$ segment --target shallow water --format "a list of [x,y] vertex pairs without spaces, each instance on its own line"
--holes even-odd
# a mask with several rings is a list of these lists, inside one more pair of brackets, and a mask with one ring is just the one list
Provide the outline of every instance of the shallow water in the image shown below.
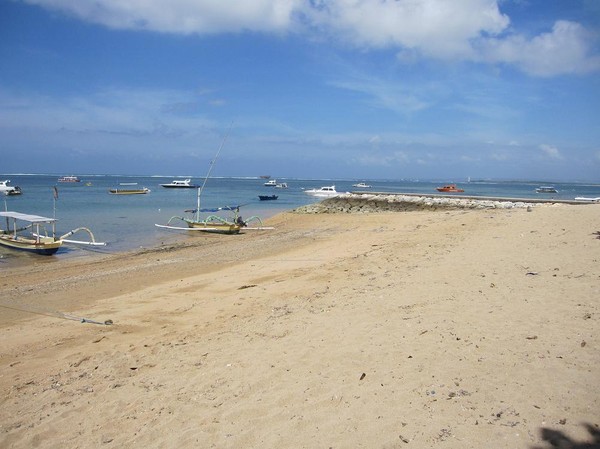
[[[155,223],[166,224],[170,217],[184,214],[184,210],[197,208],[197,191],[193,189],[165,189],[159,184],[171,182],[174,177],[142,176],[80,175],[81,183],[57,183],[58,175],[0,175],[1,180],[10,179],[12,185],[19,185],[24,193],[19,196],[3,197],[5,210],[9,210],[57,218],[57,234],[61,235],[80,226],[85,226],[93,232],[97,240],[107,242],[108,246],[97,248],[82,248],[62,247],[55,257],[76,257],[93,251],[106,252],[119,252],[144,247],[152,247],[186,237],[178,233],[154,227]],[[254,216],[267,218],[280,212],[318,201],[318,199],[305,194],[303,190],[333,184],[339,192],[358,190],[352,185],[363,181],[370,185],[369,191],[431,194],[443,182],[388,180],[329,180],[277,179],[288,184],[288,190],[264,186],[265,180],[257,178],[210,178],[203,191],[201,207],[206,208],[229,206],[241,206],[240,212],[244,219]],[[527,182],[495,182],[480,181],[457,184],[465,190],[464,195],[518,198],[572,199],[577,196],[600,197],[600,185],[560,183],[553,185],[559,190],[559,194],[536,194],[535,189],[541,183]],[[33,256],[38,262],[41,257],[0,247],[0,267],[20,261],[29,261]],[[136,183],[140,187],[147,187],[152,191],[144,195],[112,195],[107,192],[111,188],[118,187],[120,183]],[[279,195],[276,201],[260,201],[258,195]],[[191,182],[202,185],[203,179],[195,178]],[[54,200],[54,186],[58,191],[58,199]]]

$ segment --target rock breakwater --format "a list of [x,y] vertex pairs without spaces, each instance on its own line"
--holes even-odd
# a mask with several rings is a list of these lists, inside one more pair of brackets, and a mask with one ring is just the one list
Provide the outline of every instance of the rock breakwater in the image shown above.
[[429,196],[394,194],[363,194],[347,193],[333,198],[329,198],[316,203],[297,208],[292,212],[306,214],[337,213],[366,213],[401,212],[421,210],[452,209],[500,209],[529,208],[554,203],[544,203],[496,199],[482,199],[463,197]]

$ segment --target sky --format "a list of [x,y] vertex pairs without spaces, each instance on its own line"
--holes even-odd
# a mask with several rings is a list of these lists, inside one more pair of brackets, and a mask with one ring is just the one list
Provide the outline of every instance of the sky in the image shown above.
[[222,144],[212,176],[268,176],[314,179],[429,179],[452,181],[490,179],[600,182],[600,0],[243,0],[0,0],[0,173],[117,174],[203,177]]

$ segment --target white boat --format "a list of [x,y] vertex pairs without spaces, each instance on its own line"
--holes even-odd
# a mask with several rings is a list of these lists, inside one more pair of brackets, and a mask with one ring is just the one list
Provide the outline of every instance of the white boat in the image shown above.
[[191,184],[191,179],[187,178],[189,179],[181,180],[174,180],[170,183],[164,184],[159,184],[163,187],[168,188],[198,188],[198,186],[193,184]]
[[575,200],[580,201],[593,202],[600,203],[600,197],[575,197]]
[[371,185],[369,185],[363,182],[359,182],[361,183],[353,184],[353,187],[362,188],[371,188]]
[[558,193],[558,191],[552,186],[541,186],[537,188],[536,189],[536,193]]
[[287,183],[283,182],[285,183],[279,183],[274,187],[282,189],[287,189],[288,187]]
[[264,186],[270,187],[274,187],[277,186],[277,181],[275,178],[264,183]]
[[[0,245],[15,249],[31,252],[43,255],[50,255],[55,254],[64,243],[72,243],[99,246],[103,246],[106,244],[101,242],[96,242],[92,233],[89,229],[82,227],[78,228],[67,233],[60,237],[56,237],[55,232],[55,227],[56,219],[11,211],[0,212],[0,217],[5,217],[6,221],[6,229],[0,230]],[[90,241],[85,241],[67,240],[66,238],[81,230],[89,233]],[[17,225],[22,222],[27,224],[20,227]],[[24,235],[25,230],[30,232]]]
[[331,185],[333,186],[324,186],[317,189],[317,188],[313,189],[305,190],[305,193],[312,196],[325,198],[330,197],[334,197],[340,195],[341,193],[336,191],[335,186],[336,185]]
[[56,181],[63,183],[73,183],[80,182],[80,179],[76,176],[65,176],[58,178],[58,180]]
[[0,181],[0,193],[8,196],[9,195],[20,195],[22,192],[19,186],[13,186],[9,185],[10,181],[11,180],[6,180],[4,181]]

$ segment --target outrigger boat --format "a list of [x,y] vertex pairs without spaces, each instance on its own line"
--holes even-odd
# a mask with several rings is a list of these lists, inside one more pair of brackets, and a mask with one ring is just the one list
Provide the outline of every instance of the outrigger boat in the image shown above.
[[109,194],[122,195],[147,194],[151,190],[145,187],[139,188],[134,187],[131,187],[127,188],[115,188],[109,189]]
[[[43,255],[50,255],[55,254],[64,243],[72,243],[99,246],[103,246],[107,243],[96,242],[93,234],[89,229],[82,227],[73,230],[57,238],[55,229],[56,219],[35,215],[27,214],[11,211],[0,212],[0,217],[6,217],[6,230],[0,230],[0,244],[13,249],[23,250]],[[84,231],[88,233],[90,237],[90,241],[83,241],[69,240],[66,238],[79,231]],[[21,228],[17,226],[17,221],[29,223]],[[30,235],[23,235],[19,233],[30,230]],[[48,224],[51,229],[46,229]]]
[[[201,209],[201,195],[216,161],[227,138],[227,134],[222,141],[215,157],[211,162],[208,172],[201,186],[197,191],[197,208],[184,211],[190,215],[188,217],[174,216],[169,219],[166,225],[155,224],[156,227],[177,230],[199,231],[208,233],[223,234],[238,234],[242,228],[249,229],[269,229],[262,226],[262,222],[259,217],[253,216],[245,222],[239,214],[239,208],[242,206],[230,206],[206,209]],[[201,218],[200,213],[216,213],[222,211],[233,211],[233,217],[226,218],[216,215],[210,215],[205,218]],[[188,227],[178,227],[171,224],[172,222],[177,220],[183,221]],[[254,220],[259,222],[259,227],[248,227],[248,223]]]

